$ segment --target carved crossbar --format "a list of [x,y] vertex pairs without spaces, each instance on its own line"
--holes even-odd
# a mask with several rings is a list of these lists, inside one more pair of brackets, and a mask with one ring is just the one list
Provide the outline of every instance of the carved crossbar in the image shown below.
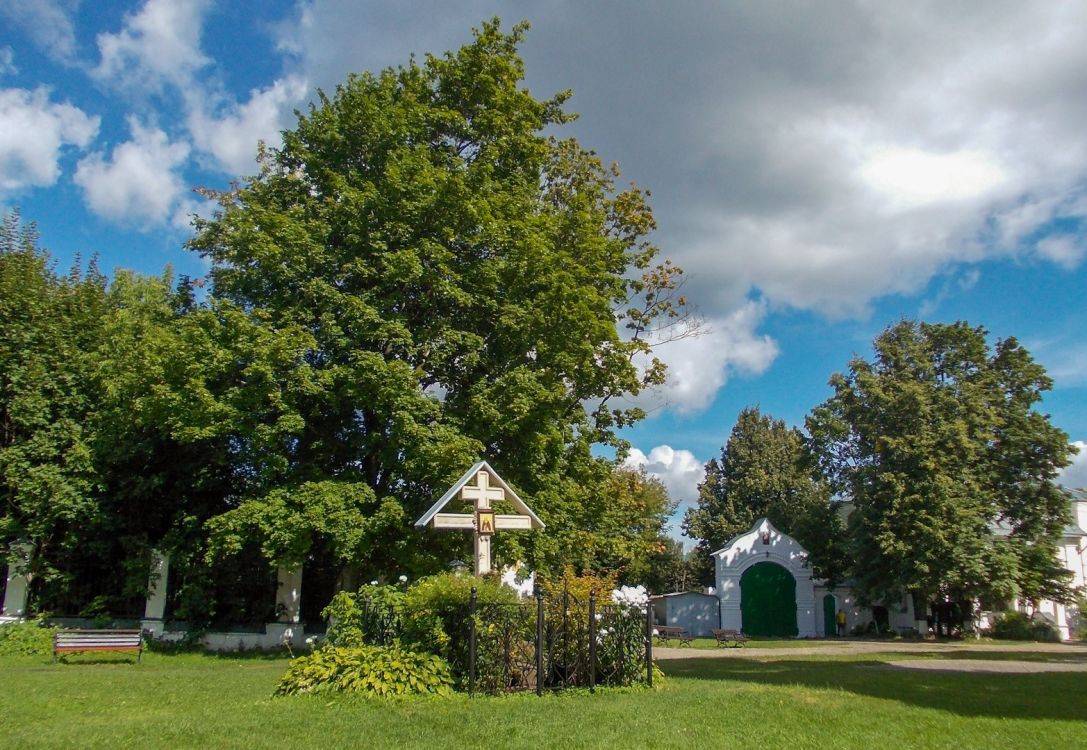
[[142,630],[58,630],[54,636],[54,661],[60,653],[70,653],[94,651],[136,651],[138,662],[142,657]]

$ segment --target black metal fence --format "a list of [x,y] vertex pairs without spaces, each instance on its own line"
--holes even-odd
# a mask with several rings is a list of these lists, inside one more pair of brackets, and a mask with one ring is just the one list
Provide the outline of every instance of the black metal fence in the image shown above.
[[653,622],[651,603],[638,607],[598,603],[594,591],[583,601],[567,591],[547,598],[538,588],[531,600],[512,604],[478,602],[474,588],[468,605],[438,612],[412,614],[410,619],[378,602],[360,599],[362,637],[365,642],[380,645],[403,642],[438,653],[447,659],[461,688],[472,694],[532,691],[537,693],[574,688],[593,690],[598,686],[627,686],[639,683],[653,684],[652,630]]

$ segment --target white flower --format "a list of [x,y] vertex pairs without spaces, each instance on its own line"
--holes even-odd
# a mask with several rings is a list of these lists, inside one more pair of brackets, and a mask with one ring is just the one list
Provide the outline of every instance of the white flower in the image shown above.
[[377,586],[379,582],[375,579],[376,580],[372,580],[370,583],[371,586]]
[[617,605],[632,608],[644,608],[650,599],[644,586],[623,586],[618,589],[612,591],[612,600]]
[[407,583],[408,579],[407,575],[401,574],[398,579],[400,583]]

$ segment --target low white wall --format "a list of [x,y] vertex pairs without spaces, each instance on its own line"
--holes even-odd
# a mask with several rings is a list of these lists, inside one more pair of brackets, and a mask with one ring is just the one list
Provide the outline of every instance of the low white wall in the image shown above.
[[[305,644],[304,630],[301,624],[280,623],[267,623],[263,633],[245,632],[208,632],[203,635],[200,642],[207,651],[230,652],[252,650],[268,650],[281,648],[288,645],[292,648],[302,648]],[[183,631],[164,631],[156,632],[151,628],[156,639],[171,643],[180,642],[187,634]]]

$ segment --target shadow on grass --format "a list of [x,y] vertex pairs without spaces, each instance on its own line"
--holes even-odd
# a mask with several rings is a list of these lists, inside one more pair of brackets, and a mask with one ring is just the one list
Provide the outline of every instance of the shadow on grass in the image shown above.
[[951,712],[963,716],[1086,721],[1087,714],[1087,673],[1061,672],[1027,674],[959,673],[920,671],[893,668],[878,660],[818,661],[799,659],[696,659],[659,662],[667,677],[838,690],[869,697]]
[[[162,651],[145,649],[142,656],[142,664],[157,668],[173,663],[177,664],[186,663],[198,664],[202,662],[212,664],[225,661],[236,662],[275,662],[289,660],[293,657],[287,650],[254,650],[238,652],[225,652],[196,650],[182,650]],[[28,662],[33,658],[44,664],[52,664],[68,666],[90,666],[114,664],[137,664],[137,657],[133,654],[97,654],[89,653],[64,654],[54,661],[51,655],[47,657],[27,657]],[[302,655],[306,652],[296,652],[294,656]]]
[[[1082,664],[1087,663],[1087,654],[1074,652],[1070,653],[1065,653],[1050,651],[1042,652],[1020,651],[1005,651],[993,649],[955,652],[946,652],[938,655],[930,654],[917,654],[917,658],[925,658],[938,660],[949,659],[958,660],[999,661],[1018,661],[1040,663],[1053,663]],[[896,658],[901,655],[895,654]]]
[[54,660],[50,656],[49,663],[54,663],[58,665],[73,666],[88,666],[108,664],[126,664],[137,665],[139,661],[136,655],[132,654],[103,655],[99,654],[94,655],[72,654],[66,654]]

